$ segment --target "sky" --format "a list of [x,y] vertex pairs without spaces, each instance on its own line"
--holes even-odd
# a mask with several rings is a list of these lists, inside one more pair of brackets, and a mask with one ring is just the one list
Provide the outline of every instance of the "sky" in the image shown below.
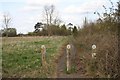
[[[25,34],[29,32],[33,32],[34,30],[34,25],[38,22],[42,22],[43,18],[42,13],[45,5],[55,5],[56,12],[57,12],[59,17],[63,22],[65,24],[71,23],[77,26],[82,26],[83,21],[86,16],[89,21],[93,21],[97,19],[99,17],[93,13],[96,11],[101,13],[105,12],[104,11],[103,5],[105,5],[108,10],[111,5],[109,0],[0,0],[0,29],[3,29],[2,24],[3,26],[2,20],[3,22],[3,14],[8,12],[12,20],[10,26],[10,27],[15,28],[17,29],[17,33],[23,33]],[[115,8],[117,6],[116,2],[118,2],[118,0],[111,0],[114,4]]]

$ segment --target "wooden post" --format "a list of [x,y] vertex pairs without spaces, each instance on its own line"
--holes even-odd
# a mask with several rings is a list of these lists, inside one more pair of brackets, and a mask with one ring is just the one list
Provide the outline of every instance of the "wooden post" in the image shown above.
[[45,45],[42,45],[41,48],[41,56],[42,62],[42,66],[44,66],[46,61],[45,60],[46,49]]
[[97,55],[96,52],[96,45],[92,45],[92,61],[91,65],[92,67],[91,68],[93,77],[95,77],[97,75],[97,71],[96,73],[97,69],[97,65],[96,56]]
[[68,44],[67,47],[66,51],[67,49],[67,54],[66,58],[67,56],[66,64],[67,68],[67,72],[69,72],[71,67],[69,66],[71,66],[70,64],[71,60],[70,62],[70,56],[71,52],[70,54],[71,45]]
[[96,59],[96,45],[92,45],[92,58],[95,59]]

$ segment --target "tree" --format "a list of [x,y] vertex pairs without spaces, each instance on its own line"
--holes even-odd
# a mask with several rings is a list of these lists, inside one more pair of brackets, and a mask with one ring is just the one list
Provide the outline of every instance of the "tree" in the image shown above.
[[43,28],[43,23],[39,22],[37,22],[37,25],[36,23],[34,27],[35,29],[34,33],[35,32],[37,32],[35,33],[40,32],[40,28],[44,29]]
[[37,29],[42,28],[42,25],[44,25],[40,22],[41,23],[37,22],[37,24],[35,24],[34,28]]
[[73,31],[73,36],[76,37],[78,33],[77,28],[78,27],[74,26]]
[[83,27],[86,28],[88,23],[88,21],[86,17],[85,18],[83,22]]
[[116,10],[117,16],[117,22],[120,23],[120,1],[116,4],[118,4],[118,9]]
[[51,29],[52,31],[51,27],[52,29],[51,25],[55,24],[53,23],[58,23],[56,22],[60,20],[56,19],[58,18],[55,14],[55,6],[53,5],[45,5],[44,8],[43,13],[43,17],[46,22],[47,26],[48,30],[49,28],[49,33],[48,33],[50,37],[51,34]]
[[17,34],[17,32],[15,28],[8,28],[9,31],[8,34],[9,37],[15,37]]
[[56,16],[56,18],[54,20],[53,24],[56,25],[60,25],[61,22],[64,22],[62,20],[58,18],[58,16]]
[[61,32],[60,30],[61,33],[59,34],[63,35],[67,35],[67,30],[65,25],[64,23],[61,27]]
[[54,21],[56,17],[55,14],[55,6],[53,5],[45,5],[44,8],[43,12],[44,20],[45,20],[47,25],[51,25]]
[[17,34],[17,32],[15,28],[7,28],[5,31],[4,29],[2,34],[3,38],[4,36],[11,37],[15,37]]
[[69,27],[68,30],[71,35],[72,33],[72,31],[73,27],[72,29],[73,24],[71,23],[70,22],[67,26]]
[[3,23],[4,29],[6,33],[6,36],[8,36],[8,31],[7,33],[9,26],[10,28],[11,19],[10,15],[7,13],[6,12],[3,16]]

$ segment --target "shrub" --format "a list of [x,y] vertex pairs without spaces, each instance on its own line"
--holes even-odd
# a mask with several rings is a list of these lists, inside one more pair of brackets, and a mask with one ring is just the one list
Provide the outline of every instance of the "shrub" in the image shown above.
[[15,28],[7,28],[9,29],[4,29],[2,34],[3,38],[5,36],[11,37],[15,37],[17,34],[17,33]]

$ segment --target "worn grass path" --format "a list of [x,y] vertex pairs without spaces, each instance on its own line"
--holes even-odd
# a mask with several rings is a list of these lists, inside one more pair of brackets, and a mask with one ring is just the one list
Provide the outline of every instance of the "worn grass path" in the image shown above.
[[68,44],[64,44],[61,48],[60,50],[60,54],[61,54],[59,57],[57,64],[57,78],[83,78],[86,76],[84,74],[85,70],[84,72],[84,67],[82,63],[82,59],[81,61],[80,58],[77,53],[78,53],[75,47],[71,44],[72,46],[71,54],[72,52],[71,56],[72,60],[71,59],[72,63],[71,61],[72,65],[72,69],[69,75],[68,73],[67,75],[66,70],[66,45]]

